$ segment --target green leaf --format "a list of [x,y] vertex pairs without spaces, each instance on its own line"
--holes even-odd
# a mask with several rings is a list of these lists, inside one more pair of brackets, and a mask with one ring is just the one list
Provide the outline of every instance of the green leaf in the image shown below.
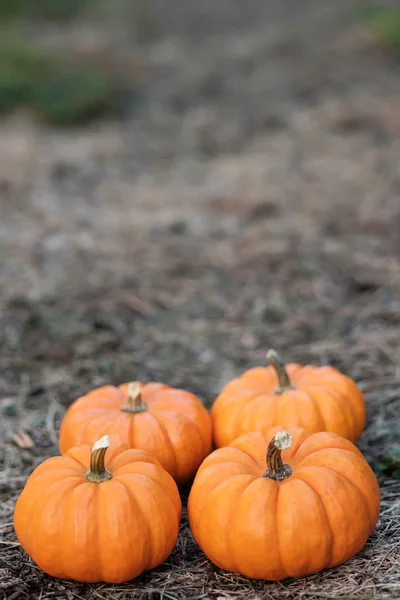
[[400,445],[393,445],[389,450],[387,454],[381,457],[376,465],[376,469],[378,473],[384,474],[388,476],[396,479],[400,479]]
[[372,3],[360,7],[359,10],[360,17],[364,20],[366,24],[374,33],[376,35],[380,42],[387,46],[389,49],[400,50],[400,7],[380,6]]
[[79,125],[89,122],[105,114],[120,114],[133,91],[132,82],[122,82],[120,77],[87,62],[48,52],[14,37],[2,37],[0,41],[0,113],[5,113],[20,107],[29,107],[44,120],[53,124],[66,126]]
[[45,19],[61,21],[69,20],[78,16],[91,0],[1,0],[0,5],[0,17],[11,18],[28,18]]

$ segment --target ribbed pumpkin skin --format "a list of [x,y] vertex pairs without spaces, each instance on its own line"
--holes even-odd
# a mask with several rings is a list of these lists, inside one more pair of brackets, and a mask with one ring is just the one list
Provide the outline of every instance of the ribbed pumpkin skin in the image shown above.
[[128,383],[116,387],[109,385],[95,389],[74,401],[66,412],[60,428],[59,446],[62,454],[74,446],[81,444],[92,445],[97,439],[106,434],[110,436],[113,448],[124,443],[130,447],[147,450],[155,455],[162,465],[174,478],[178,484],[182,484],[193,476],[204,458],[211,451],[212,437],[212,428],[210,415],[198,397],[184,390],[176,389],[160,383],[153,382],[145,384],[140,384],[142,399],[148,410],[134,414],[120,410],[126,404],[128,395]]
[[252,368],[226,384],[214,402],[211,411],[214,433],[214,442],[216,447],[222,447],[230,444],[235,438],[248,432],[257,431],[265,434],[270,428],[280,423],[290,426],[306,428],[310,433],[322,431],[334,432],[354,442],[358,441],[365,426],[366,419],[365,398],[353,380],[332,367],[301,366],[295,363],[286,364],[286,370],[295,389],[276,394],[274,392],[278,385],[276,370],[272,366]]
[[[358,449],[349,441],[335,434],[323,432],[309,435],[303,429],[275,427],[265,437],[258,432],[246,434],[235,440],[230,446],[216,450],[206,458],[198,471],[191,490],[188,503],[189,522],[194,538],[211,561],[221,568],[257,579],[282,580],[288,577],[298,577],[341,564],[362,549],[377,522],[380,504],[380,493],[375,475]],[[292,466],[292,475],[280,482],[262,476],[266,469],[266,454],[268,443],[278,431],[284,429],[292,435],[292,447],[282,452],[282,461]]]
[[121,583],[133,579],[144,571],[155,567],[168,557],[176,544],[181,514],[181,503],[177,486],[173,479],[150,454],[145,451],[119,448],[113,453],[111,449],[106,458],[106,466],[114,477],[108,481],[93,483],[86,480],[85,475],[89,467],[91,450],[87,445],[72,449],[63,456],[50,458],[37,467],[30,477],[17,501],[14,514],[14,527],[21,545],[42,570],[51,576],[85,582],[99,582]]

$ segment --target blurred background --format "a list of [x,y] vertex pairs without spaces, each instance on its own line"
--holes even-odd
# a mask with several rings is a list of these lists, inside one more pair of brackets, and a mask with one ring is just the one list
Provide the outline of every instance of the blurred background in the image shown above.
[[[264,363],[266,350],[273,346],[288,361],[331,363],[354,377],[369,396],[369,427],[363,449],[372,457],[385,455],[398,432],[395,416],[399,380],[400,156],[400,8],[395,2],[360,3],[347,0],[228,0],[189,2],[179,0],[2,0],[0,7],[0,232],[1,256],[0,375],[3,440],[22,426],[37,447],[54,449],[57,437],[49,432],[71,400],[94,386],[137,378],[162,380],[195,391],[209,406],[225,381],[252,365]],[[22,464],[18,454],[8,460]]]
[[[400,3],[396,0],[371,3],[350,0],[62,0],[0,0],[0,596],[10,598],[170,598],[297,598],[302,597],[395,598],[400,585],[398,564],[400,451],[400,295]],[[167,563],[128,585],[115,589],[54,582],[26,560],[15,542],[12,523],[15,501],[32,469],[46,457],[58,453],[58,426],[66,408],[74,399],[99,385],[135,380],[158,380],[193,391],[209,406],[224,384],[250,366],[265,364],[265,354],[272,346],[287,361],[334,365],[355,379],[367,398],[368,423],[359,446],[381,480],[382,508],[379,525],[364,553],[342,568],[290,585],[270,585],[227,576],[208,563],[191,537],[184,505],[179,544]]]

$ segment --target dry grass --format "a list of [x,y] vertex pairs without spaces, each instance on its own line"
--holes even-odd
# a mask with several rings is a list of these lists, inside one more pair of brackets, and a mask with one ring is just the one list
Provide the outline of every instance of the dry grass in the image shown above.
[[[252,580],[219,570],[208,561],[194,542],[189,529],[186,511],[184,510],[177,546],[168,560],[155,570],[127,584],[112,586],[106,584],[86,585],[65,581],[56,581],[46,576],[30,561],[19,547],[12,532],[12,507],[17,494],[14,490],[9,495],[10,499],[4,506],[4,522],[1,526],[1,563],[2,583],[0,589],[5,598],[72,598],[127,600],[133,597],[139,600],[157,599],[174,600],[233,598],[271,599],[280,598],[294,599],[329,598],[361,599],[398,598],[400,589],[399,572],[400,567],[399,552],[400,526],[398,501],[400,489],[400,482],[388,481],[382,483],[382,507],[379,522],[376,530],[361,553],[340,567],[298,580],[270,583]],[[9,481],[10,486],[20,487],[21,480]],[[187,495],[183,493],[184,502]]]
[[[51,406],[43,419],[43,426],[31,432],[38,446],[32,451],[18,451],[20,462],[29,463],[29,467],[15,469],[11,467],[4,469],[0,480],[0,491],[2,500],[0,528],[0,555],[2,579],[0,589],[5,598],[84,598],[90,600],[98,598],[110,598],[117,600],[126,600],[133,597],[138,600],[157,599],[178,600],[246,598],[261,599],[288,598],[321,598],[370,599],[398,598],[400,591],[400,501],[400,481],[380,477],[381,493],[381,511],[378,525],[363,551],[342,566],[305,578],[277,583],[260,582],[222,571],[212,565],[198,548],[191,535],[187,519],[186,504],[189,486],[182,490],[182,498],[184,507],[178,542],[172,555],[163,565],[127,584],[115,586],[105,584],[87,585],[64,581],[56,581],[42,573],[20,548],[13,531],[12,518],[14,504],[28,472],[46,455],[50,455],[57,450],[52,446],[44,451],[43,447],[54,439],[54,417],[57,412]],[[374,414],[360,444],[370,459],[381,454],[377,442],[377,437],[392,438],[391,425],[396,427],[394,402],[391,415],[389,402],[386,427],[377,427],[378,415]],[[3,457],[5,464],[12,464],[15,459],[15,449],[7,444]],[[375,408],[382,410],[381,399]],[[370,416],[374,408],[369,404]]]
[[[209,405],[224,382],[247,367],[263,362],[266,349],[274,347],[289,360],[333,364],[353,376],[367,395],[368,423],[359,446],[374,469],[400,437],[399,313],[400,269],[398,180],[400,83],[397,66],[375,51],[368,39],[336,28],[344,2],[307,0],[309,11],[298,10],[292,22],[274,2],[252,1],[245,20],[231,3],[221,3],[217,22],[226,29],[217,39],[207,35],[215,26],[216,8],[202,3],[201,27],[183,10],[178,13],[187,30],[171,20],[172,33],[144,48],[125,46],[148,75],[148,102],[139,117],[128,116],[122,128],[113,122],[70,133],[43,129],[22,114],[0,124],[1,297],[0,302],[0,598],[11,600],[30,598],[170,600],[196,598],[302,599],[325,598],[392,599],[400,597],[400,482],[381,474],[382,508],[378,525],[363,551],[343,566],[306,578],[279,584],[253,581],[217,570],[196,547],[187,525],[186,504],[188,489],[182,491],[184,511],[178,543],[169,561],[135,581],[117,587],[56,581],[44,575],[17,545],[12,525],[14,503],[29,473],[42,459],[57,452],[57,432],[64,409],[74,398],[94,386],[136,378],[157,379],[193,390]],[[21,429],[29,434],[34,447],[20,449],[12,438]],[[63,33],[77,47],[90,38],[85,30]],[[176,0],[172,10],[183,8]]]

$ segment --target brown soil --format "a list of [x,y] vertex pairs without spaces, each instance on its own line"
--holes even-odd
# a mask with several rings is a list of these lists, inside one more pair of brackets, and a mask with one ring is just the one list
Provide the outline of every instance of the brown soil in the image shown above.
[[[173,0],[164,14],[157,39],[136,45],[123,29],[90,24],[63,33],[65,44],[82,51],[114,53],[147,75],[144,97],[122,123],[108,122],[70,132],[45,128],[22,113],[0,122],[1,343],[0,366],[1,405],[0,442],[0,598],[153,599],[400,598],[400,482],[381,475],[382,507],[379,523],[363,551],[343,566],[313,576],[278,584],[254,581],[219,570],[208,561],[191,538],[186,516],[187,489],[183,491],[184,512],[178,544],[170,559],[160,567],[123,586],[86,585],[54,580],[44,575],[17,545],[12,523],[14,503],[33,467],[57,451],[57,430],[66,406],[76,397],[95,386],[138,378],[160,380],[195,391],[209,406],[225,381],[252,365],[263,363],[267,348],[275,347],[287,360],[333,364],[351,375],[366,393],[369,422],[359,445],[373,467],[399,438],[400,224],[399,176],[400,136],[400,81],[398,65],[372,42],[366,31],[349,21],[347,0],[270,1],[189,3]],[[21,450],[11,437],[21,428],[30,435],[35,447]]]

